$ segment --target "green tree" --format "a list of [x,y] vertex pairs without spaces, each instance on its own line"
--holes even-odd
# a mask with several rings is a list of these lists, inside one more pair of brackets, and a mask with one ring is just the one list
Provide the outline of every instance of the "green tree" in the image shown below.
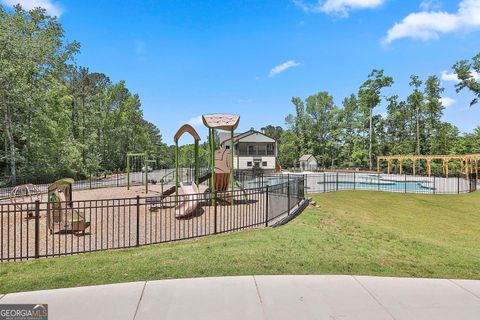
[[17,175],[24,175],[31,179],[38,177],[55,178],[61,176],[83,177],[88,174],[107,170],[124,169],[127,152],[147,152],[160,163],[171,156],[169,150],[163,143],[160,131],[152,124],[144,120],[139,96],[130,92],[123,81],[112,83],[108,77],[101,73],[92,73],[86,68],[73,65],[73,57],[78,52],[79,44],[65,42],[63,29],[57,20],[46,15],[43,9],[25,11],[18,5],[10,14],[0,6],[0,108],[0,118],[2,139],[0,139],[0,172],[8,174],[15,184]]
[[408,154],[412,152],[414,148],[414,143],[411,139],[412,135],[410,133],[411,124],[413,117],[411,108],[408,107],[406,101],[399,101],[398,96],[395,95],[387,98],[388,103],[387,107],[386,130],[387,139],[386,142],[385,154]]
[[407,101],[409,108],[411,108],[414,117],[415,135],[415,142],[416,140],[415,149],[415,154],[420,155],[421,153],[421,131],[423,103],[424,98],[423,93],[420,89],[423,83],[416,74],[410,77],[410,81],[409,85],[413,88],[413,92],[408,96]]
[[266,135],[276,140],[278,144],[281,144],[281,137],[283,133],[283,128],[280,126],[267,125],[267,126],[261,128],[261,131]]
[[362,140],[359,134],[362,125],[360,104],[356,96],[353,94],[343,100],[343,108],[339,112],[338,122],[340,133],[340,138],[342,146],[341,151],[341,156],[345,165],[350,166],[354,166],[353,156],[355,147],[358,142]]
[[467,60],[462,60],[454,64],[453,69],[457,75],[460,82],[456,84],[456,88],[457,92],[459,92],[466,88],[474,94],[475,98],[471,101],[470,105],[472,106],[478,103],[480,98],[480,83],[476,79],[472,71],[476,72],[477,74],[480,73],[480,53],[473,57],[471,61]]
[[46,88],[64,63],[69,60],[79,47],[78,42],[68,43],[64,41],[63,30],[57,20],[46,15],[44,9],[37,9],[25,12],[18,4],[10,15],[0,6],[0,59],[0,112],[4,129],[3,133],[7,152],[6,156],[12,179],[15,183],[17,172],[17,163],[23,159],[18,153],[20,149],[29,147],[31,134],[24,136],[25,130],[29,130],[36,117],[35,106],[39,105],[45,98]]
[[369,137],[368,160],[369,169],[372,170],[373,168],[373,140],[374,136],[373,113],[374,109],[381,103],[382,99],[381,92],[384,88],[392,86],[394,82],[392,77],[386,76],[384,74],[384,70],[378,70],[374,69],[369,75],[367,80],[361,85],[358,95],[360,101],[365,112],[368,116],[369,122]]
[[291,130],[287,130],[282,133],[282,138],[281,136],[282,143],[279,150],[279,159],[281,166],[286,168],[291,167],[297,167],[299,163],[299,159],[301,155],[301,150],[299,144],[299,137]]
[[434,142],[441,127],[444,107],[441,101],[441,96],[445,89],[441,86],[440,79],[436,76],[429,76],[425,83],[424,95],[426,100],[424,104],[424,112],[425,118],[424,131],[426,142],[424,146],[426,150],[425,154],[437,154],[441,152],[434,149]]

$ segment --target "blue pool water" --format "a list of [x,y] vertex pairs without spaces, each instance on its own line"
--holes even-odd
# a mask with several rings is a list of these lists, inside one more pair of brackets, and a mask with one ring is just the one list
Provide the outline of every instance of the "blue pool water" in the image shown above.
[[[326,176],[321,175],[311,176],[306,176],[306,192],[315,192],[332,191],[337,190],[337,185],[339,190],[373,190],[397,192],[428,193],[434,193],[436,189],[425,179],[417,179],[409,177],[405,180],[401,181],[380,177],[376,175],[357,175],[354,180],[353,175],[346,176],[341,174],[338,178],[337,184],[337,174],[326,174]],[[276,185],[287,181],[287,176],[278,176],[274,177],[266,177],[262,179],[257,179],[245,182],[243,187],[250,188],[259,187],[269,185]],[[289,179],[293,179],[292,175]]]
[[[401,182],[397,181],[385,182],[364,182],[342,181],[338,181],[338,189],[364,189],[373,190],[407,192],[417,191],[418,192],[433,192],[435,188],[424,185],[418,181],[413,181]],[[331,182],[325,182],[325,188],[328,190],[336,189],[337,185],[337,182],[333,181]],[[322,182],[317,182],[318,186],[314,189],[318,189],[322,190],[324,183]],[[308,189],[313,188],[309,184]]]

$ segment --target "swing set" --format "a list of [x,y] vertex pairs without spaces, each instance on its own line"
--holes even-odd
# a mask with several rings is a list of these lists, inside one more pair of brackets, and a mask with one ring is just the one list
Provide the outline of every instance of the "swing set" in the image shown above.
[[131,183],[140,183],[141,185],[145,185],[145,193],[149,194],[148,193],[148,182],[149,184],[148,176],[150,168],[149,164],[154,164],[156,160],[149,160],[147,152],[143,153],[127,153],[127,190],[130,190]]

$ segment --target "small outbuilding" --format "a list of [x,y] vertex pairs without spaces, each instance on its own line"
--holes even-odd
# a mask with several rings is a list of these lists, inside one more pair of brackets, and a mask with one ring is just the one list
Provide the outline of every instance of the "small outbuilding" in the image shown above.
[[318,165],[316,158],[312,155],[310,154],[306,154],[308,155],[304,155],[299,159],[300,163],[300,167],[302,171],[313,171],[317,169]]

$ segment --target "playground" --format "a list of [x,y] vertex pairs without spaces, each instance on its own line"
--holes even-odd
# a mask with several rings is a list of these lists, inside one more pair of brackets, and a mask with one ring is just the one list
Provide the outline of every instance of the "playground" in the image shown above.
[[[192,126],[185,124],[179,129],[174,138],[176,153],[175,169],[162,175],[150,168],[151,162],[146,153],[128,153],[127,158],[127,173],[115,179],[107,177],[105,187],[84,189],[72,179],[66,178],[58,180],[47,186],[23,185],[13,188],[9,198],[0,201],[0,235],[1,239],[0,260],[5,261],[62,255],[111,249],[125,248],[192,238],[255,227],[266,226],[275,223],[303,200],[303,179],[294,179],[286,182],[281,179],[273,186],[266,186],[249,181],[247,189],[235,179],[233,169],[233,155],[228,148],[217,148],[215,141],[216,130],[230,131],[232,139],[241,117],[234,115],[217,114],[203,116],[204,125],[209,129],[208,144],[210,155],[207,171],[199,167],[198,152],[200,137]],[[195,167],[184,171],[179,165],[179,138],[186,133],[193,137],[195,148]]]

